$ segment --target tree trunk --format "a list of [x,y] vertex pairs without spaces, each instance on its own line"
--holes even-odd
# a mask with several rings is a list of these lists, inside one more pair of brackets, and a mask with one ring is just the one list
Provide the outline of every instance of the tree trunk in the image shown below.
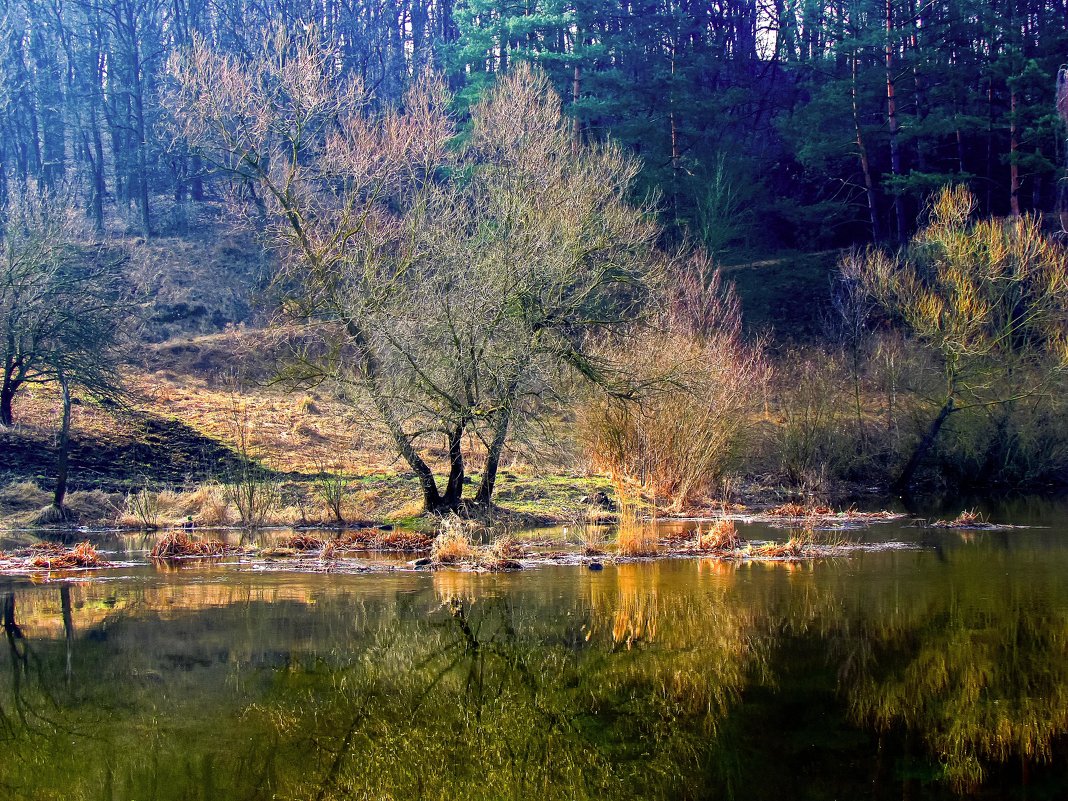
[[71,400],[69,384],[64,374],[60,372],[59,377],[62,399],[62,418],[59,449],[57,464],[57,480],[53,498],[52,506],[60,513],[61,517],[65,517],[64,504],[67,487],[69,460],[70,438]]
[[1010,208],[1013,215],[1019,217],[1021,213],[1019,198],[1020,185],[1019,168],[1017,161],[1018,151],[1017,92],[1013,87],[1010,97]]
[[[361,353],[361,373],[368,384],[370,397],[391,436],[398,451],[417,475],[423,493],[424,507],[428,512],[440,507],[442,500],[432,470],[416,451],[397,416],[386,400],[379,384],[380,374],[380,366],[376,357],[369,346],[363,332],[355,321],[349,320],[345,329]],[[308,253],[313,253],[309,246]]]
[[[887,113],[892,175],[899,178],[902,172],[895,90],[893,71],[893,45],[892,41],[893,27],[892,7],[891,0],[886,0],[886,28],[885,61],[887,88]],[[905,241],[906,229],[901,187],[896,187],[894,193],[894,208],[898,242]]]
[[854,50],[852,62],[852,77],[851,88],[852,108],[855,127],[857,147],[865,185],[870,218],[873,241],[878,242],[880,237],[875,193],[868,154],[863,136],[859,115],[857,81],[858,65],[858,56]]
[[502,410],[488,453],[486,465],[481,482],[476,494],[476,502],[487,507],[491,504],[502,451],[507,438],[510,423],[511,405]]
[[104,195],[106,191],[102,141],[96,122],[95,109],[91,114],[92,139],[88,133],[83,135],[83,143],[92,176],[90,207],[95,231],[99,234],[104,232]]
[[6,345],[8,355],[3,366],[2,382],[0,380],[0,425],[10,427],[13,423],[13,399],[22,382],[20,378],[25,375],[19,361],[13,357],[15,350],[15,341],[13,332],[9,331]]
[[204,198],[203,171],[202,159],[197,154],[190,157],[190,187],[191,199],[195,202],[202,202]]
[[581,97],[581,67],[576,63],[573,70],[572,93],[572,108],[574,120],[574,125],[572,149],[572,156],[576,158],[582,145],[582,125],[580,117],[578,115],[578,109],[577,105]]
[[462,497],[465,476],[465,472],[462,449],[462,439],[464,431],[464,424],[459,424],[449,436],[449,456],[450,470],[445,492],[441,499],[441,508],[450,511],[456,511],[459,507]]
[[0,386],[0,425],[7,427],[13,426],[13,399],[15,392],[15,386],[5,374],[2,386]]
[[953,396],[950,396],[912,454],[899,476],[892,485],[893,490],[899,492],[906,492],[910,487],[916,471],[935,442],[946,420],[956,409]]

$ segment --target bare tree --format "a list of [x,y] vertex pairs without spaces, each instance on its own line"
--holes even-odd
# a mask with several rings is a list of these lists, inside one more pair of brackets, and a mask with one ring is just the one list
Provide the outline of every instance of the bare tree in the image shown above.
[[[546,78],[524,67],[504,79],[472,112],[470,135],[461,149],[448,149],[456,131],[445,110],[449,98],[436,80],[424,79],[407,95],[401,111],[370,112],[371,102],[356,81],[337,78],[335,54],[311,33],[297,39],[279,31],[248,61],[216,55],[201,43],[171,65],[177,87],[168,100],[186,139],[214,164],[249,181],[267,214],[269,241],[282,252],[284,267],[276,282],[286,317],[306,326],[303,381],[333,379],[364,390],[400,454],[419,477],[427,510],[457,509],[464,498],[466,437],[482,441],[488,461],[474,500],[491,502],[500,456],[517,423],[552,397],[553,379],[568,369],[596,379],[599,370],[585,349],[587,334],[630,318],[653,272],[652,243],[655,233],[646,213],[623,201],[639,166],[616,147],[574,148],[574,135]],[[442,490],[428,461],[427,448],[440,442],[447,452],[447,476]]]
[[124,335],[137,317],[121,276],[121,253],[82,241],[78,216],[60,196],[9,186],[9,196],[0,216],[0,415],[0,425],[13,424],[13,402],[18,391],[27,384],[57,383],[61,389],[62,407],[58,477],[53,507],[61,519],[66,488],[70,431],[71,387],[76,387],[95,398],[120,401],[124,396],[119,368]]

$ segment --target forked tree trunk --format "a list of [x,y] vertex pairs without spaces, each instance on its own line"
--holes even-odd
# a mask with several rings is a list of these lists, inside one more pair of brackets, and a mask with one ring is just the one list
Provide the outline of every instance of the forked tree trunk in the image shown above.
[[[377,359],[372,351],[362,330],[354,321],[349,321],[346,327],[348,334],[361,352],[361,370],[364,380],[368,382],[371,399],[383,421],[400,454],[417,475],[423,495],[424,507],[428,512],[441,508],[442,500],[432,470],[416,451],[398,418],[386,399],[379,385],[381,369]],[[295,229],[300,233],[299,225],[292,223]],[[307,252],[313,252],[309,246]]]

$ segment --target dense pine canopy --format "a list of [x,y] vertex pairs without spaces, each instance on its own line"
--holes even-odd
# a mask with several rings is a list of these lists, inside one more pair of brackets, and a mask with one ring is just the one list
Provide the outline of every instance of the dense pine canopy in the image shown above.
[[698,240],[712,251],[827,247],[868,240],[901,241],[916,228],[928,194],[946,182],[967,182],[985,213],[1064,210],[1065,133],[1056,113],[1058,74],[1068,56],[1068,0],[718,0],[711,2],[576,0],[3,0],[0,22],[0,190],[13,180],[74,184],[92,221],[101,229],[112,215],[146,237],[173,224],[172,207],[212,198],[219,184],[169,122],[163,105],[168,57],[200,37],[217,53],[249,54],[278,22],[294,31],[314,25],[339,53],[338,75],[357,75],[380,105],[398,104],[415,78],[430,69],[446,77],[464,109],[500,74],[519,61],[534,61],[549,74],[585,140],[612,137],[643,159],[643,172],[635,191],[657,197],[669,233]]

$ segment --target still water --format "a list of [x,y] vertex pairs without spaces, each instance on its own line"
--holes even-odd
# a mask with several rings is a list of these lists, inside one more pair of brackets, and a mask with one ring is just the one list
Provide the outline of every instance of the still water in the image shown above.
[[734,564],[692,558],[606,566],[600,573],[573,566],[544,566],[513,574],[483,575],[450,571],[340,575],[254,572],[231,566],[131,567],[100,573],[91,581],[40,584],[3,580],[5,640],[0,675],[0,798],[117,801],[245,799],[775,799],[1068,798],[1068,505],[1033,501],[994,511],[1033,528],[965,533],[883,524],[860,536],[918,545],[808,563]]

